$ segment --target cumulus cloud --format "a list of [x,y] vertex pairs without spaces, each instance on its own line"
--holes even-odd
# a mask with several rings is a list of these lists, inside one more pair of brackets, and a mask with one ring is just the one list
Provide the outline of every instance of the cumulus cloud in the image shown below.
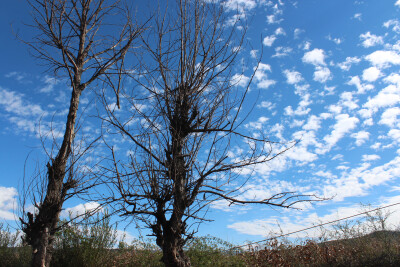
[[268,79],[268,76],[267,72],[271,72],[271,68],[270,65],[262,63],[260,63],[254,75],[255,78],[257,82],[257,87],[263,89],[268,89],[268,88],[276,83],[276,81]]
[[400,126],[400,122],[397,118],[400,114],[400,108],[398,107],[393,107],[395,108],[390,108],[385,110],[382,114],[381,117],[381,121],[380,119],[379,123],[382,124],[389,126],[389,127]]
[[338,67],[344,71],[349,71],[352,65],[354,64],[358,64],[361,60],[360,58],[356,57],[346,57],[346,60],[343,62],[338,64]]
[[286,34],[285,30],[281,27],[277,28],[275,31],[275,35],[286,35]]
[[303,79],[301,73],[300,73],[296,71],[292,71],[287,69],[283,71],[283,72],[286,77],[286,79],[288,84],[296,84],[302,81]]
[[314,74],[313,79],[318,82],[323,83],[324,83],[327,81],[332,79],[332,76],[330,71],[329,68],[325,67],[317,66],[315,71]]
[[243,87],[247,86],[250,79],[250,78],[242,74],[236,74],[232,76],[231,85],[240,86],[238,87]]
[[290,47],[284,47],[280,46],[275,48],[275,54],[271,56],[274,57],[283,57],[288,55],[294,50]]
[[362,39],[362,45],[366,48],[378,45],[382,45],[384,43],[383,41],[383,37],[372,34],[370,32],[366,32],[368,33],[362,34],[360,36],[361,41]]
[[272,36],[266,36],[263,40],[263,45],[270,47],[271,47],[276,39],[277,39],[275,35],[270,35]]
[[314,115],[311,115],[308,119],[307,123],[303,126],[303,129],[308,130],[314,130],[314,131],[318,130],[321,126],[321,118],[318,117]]
[[311,64],[316,66],[325,65],[325,53],[323,49],[317,49],[317,48],[305,53],[302,59],[304,63],[306,63]]
[[400,103],[400,100],[399,89],[397,86],[393,85],[389,85],[380,91],[377,95],[373,97],[368,99],[368,100],[363,106],[363,107],[368,108],[374,111],[375,112],[380,108],[392,106],[397,104]]
[[374,87],[372,84],[363,84],[358,76],[353,76],[347,84],[356,86],[358,95],[359,94],[363,94],[375,88]]
[[385,22],[384,22],[383,26],[386,28],[392,27],[392,30],[397,33],[399,33],[400,31],[400,22],[396,19],[392,19],[390,20],[389,20]]
[[366,56],[365,58],[373,65],[380,68],[386,68],[390,66],[391,65],[399,65],[400,63],[400,55],[393,51],[382,50],[378,50]]
[[370,133],[369,133],[365,131],[360,131],[356,133],[354,133],[350,136],[356,139],[355,145],[356,144],[357,146],[361,146],[363,144],[369,139]]
[[237,11],[242,12],[247,10],[251,10],[255,8],[257,4],[256,3],[254,0],[229,0],[223,2],[223,6],[228,10],[226,11]]
[[86,202],[88,203],[80,204],[70,208],[67,208],[61,212],[61,216],[63,217],[67,217],[71,216],[72,218],[77,217],[83,215],[87,212],[96,212],[101,211],[101,208],[99,203],[95,202]]
[[362,76],[364,81],[373,82],[377,80],[381,75],[381,71],[377,68],[375,67],[371,67],[369,68],[364,70],[363,72],[363,76]]
[[16,198],[18,194],[16,188],[12,187],[1,187],[0,185],[0,218],[6,220],[14,220],[15,218],[15,214],[14,216],[13,209],[15,208],[16,202]]
[[248,128],[249,128],[253,130],[261,130],[265,124],[269,119],[267,117],[261,116],[257,121],[250,122],[244,126]]
[[381,158],[380,157],[380,156],[375,154],[371,154],[367,155],[362,155],[362,161],[375,161]]
[[400,143],[400,130],[398,129],[392,129],[388,132],[388,136],[394,140],[396,142]]

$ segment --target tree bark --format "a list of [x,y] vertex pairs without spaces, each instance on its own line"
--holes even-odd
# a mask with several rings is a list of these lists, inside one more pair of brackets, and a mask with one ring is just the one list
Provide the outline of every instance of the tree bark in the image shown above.
[[47,164],[47,181],[46,196],[42,203],[39,204],[38,212],[34,219],[32,214],[28,215],[29,221],[24,230],[26,236],[26,240],[32,247],[32,267],[46,267],[50,266],[52,255],[52,244],[56,230],[59,217],[65,198],[67,192],[71,187],[70,183],[64,183],[64,179],[66,172],[66,167],[67,161],[71,152],[71,147],[75,132],[75,126],[81,92],[81,90],[73,90],[71,100],[63,142],[56,158]]
[[177,223],[171,223],[171,221],[167,221],[163,227],[162,238],[157,238],[157,244],[162,248],[163,254],[161,261],[168,267],[186,267],[191,266],[190,259],[185,255],[183,247],[185,242],[182,236],[182,227],[181,223],[175,224]]

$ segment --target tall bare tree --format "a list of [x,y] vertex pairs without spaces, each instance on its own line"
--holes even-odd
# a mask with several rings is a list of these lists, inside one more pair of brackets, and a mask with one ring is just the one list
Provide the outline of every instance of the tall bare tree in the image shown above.
[[[124,58],[141,29],[133,25],[128,9],[123,8],[118,1],[112,0],[30,0],[29,3],[32,9],[33,20],[32,29],[38,33],[32,40],[24,43],[29,45],[34,55],[48,66],[48,70],[62,75],[68,79],[72,90],[67,118],[65,124],[65,129],[61,144],[57,144],[55,153],[49,155],[50,159],[46,166],[47,171],[41,194],[38,198],[39,202],[33,203],[36,208],[36,212],[25,212],[20,219],[26,242],[33,247],[33,255],[32,266],[49,266],[51,259],[53,241],[63,204],[71,190],[77,187],[78,181],[74,171],[75,165],[75,158],[71,157],[73,153],[73,145],[76,134],[77,117],[80,98],[84,90],[90,86],[94,86],[95,82],[102,78],[109,79],[111,74],[121,75]],[[118,86],[114,88],[118,99]],[[125,22],[119,25],[122,15]]]
[[[106,181],[112,181],[116,191],[111,194],[108,200],[114,202],[123,216],[138,218],[150,229],[163,253],[162,262],[167,266],[190,266],[190,261],[184,252],[184,245],[196,231],[195,224],[205,220],[204,209],[213,201],[224,200],[231,205],[238,205],[254,203],[288,208],[299,202],[313,200],[313,195],[297,195],[292,192],[277,193],[264,200],[247,200],[240,197],[240,188],[245,182],[239,183],[238,175],[241,169],[251,167],[271,160],[291,147],[294,143],[281,144],[271,142],[264,136],[246,132],[242,124],[246,114],[241,115],[248,88],[243,90],[236,87],[233,73],[244,38],[245,28],[238,24],[229,27],[222,7],[215,1],[189,0],[181,0],[169,10],[156,14],[151,29],[141,36],[145,50],[141,61],[146,63],[135,81],[144,91],[135,96],[127,90],[122,93],[129,104],[130,115],[108,109],[105,121],[114,127],[107,127],[108,131],[123,135],[132,144],[130,160],[121,160],[118,152],[109,144],[112,156],[111,163],[105,170]],[[109,105],[104,96],[105,107]]]

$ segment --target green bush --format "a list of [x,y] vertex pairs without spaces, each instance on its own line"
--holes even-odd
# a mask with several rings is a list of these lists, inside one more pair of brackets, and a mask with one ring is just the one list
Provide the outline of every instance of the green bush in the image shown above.
[[[112,259],[115,253],[114,249],[117,243],[117,229],[111,225],[109,217],[106,215],[98,215],[94,217],[86,217],[81,223],[70,223],[63,227],[61,231],[56,236],[54,243],[54,252],[51,266],[73,267],[82,266],[82,267],[107,266],[112,266]],[[62,221],[61,224],[66,222]]]
[[230,253],[230,249],[234,246],[233,245],[216,237],[208,236],[203,237],[195,238],[190,241],[187,246],[187,254],[189,257],[193,266],[245,266],[244,262],[240,256]]
[[0,223],[0,266],[3,267],[21,266],[22,267],[26,266],[30,266],[31,248],[24,246],[22,246],[18,231],[15,233],[11,233],[9,227],[4,227],[4,223]]

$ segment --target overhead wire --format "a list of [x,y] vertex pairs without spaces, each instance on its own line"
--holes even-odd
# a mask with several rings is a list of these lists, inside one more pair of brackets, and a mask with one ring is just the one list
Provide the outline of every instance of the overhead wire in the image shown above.
[[315,225],[305,228],[276,236],[268,238],[258,241],[248,243],[243,245],[237,246],[230,248],[230,250],[237,249],[242,247],[249,246],[272,240],[286,236],[305,231],[322,226],[330,224],[344,220],[356,217],[365,214],[382,209],[398,205],[400,205],[400,202],[396,202],[391,204],[373,209],[348,216],[338,219]]

